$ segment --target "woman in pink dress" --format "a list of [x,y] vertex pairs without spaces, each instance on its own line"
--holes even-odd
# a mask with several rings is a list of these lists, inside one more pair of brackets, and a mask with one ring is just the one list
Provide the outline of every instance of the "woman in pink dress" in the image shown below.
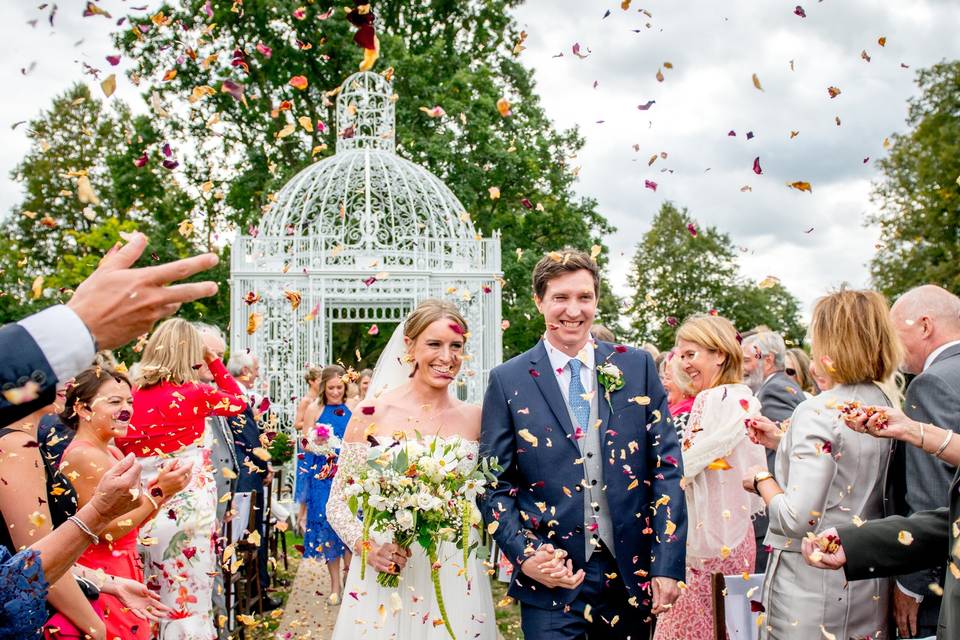
[[[78,495],[78,508],[91,500],[105,471],[124,456],[112,444],[114,437],[125,435],[132,415],[132,396],[130,382],[122,373],[94,366],[79,374],[67,391],[65,409],[61,416],[63,423],[76,430],[76,435],[64,452],[60,468],[71,478]],[[191,477],[191,464],[179,465],[177,460],[172,460],[140,496],[138,506],[109,524],[98,544],[91,544],[78,559],[79,565],[105,572],[104,579],[125,578],[144,584],[143,566],[136,546],[140,525],[154,517],[167,499],[186,487]],[[122,604],[118,599],[102,592],[99,600],[108,638],[147,640],[151,637],[151,621],[161,618],[170,610],[158,603],[149,606],[145,612],[149,619],[144,618]]]
[[765,463],[765,449],[747,438],[745,420],[759,415],[760,403],[741,381],[743,356],[738,333],[730,321],[719,316],[695,315],[686,320],[677,332],[676,355],[696,394],[682,441],[685,495],[688,517],[686,587],[671,609],[658,617],[654,640],[700,640],[713,637],[713,611],[711,593],[711,573],[736,574],[753,573],[756,547],[751,515],[763,508],[762,502],[742,490],[741,477],[746,470]]

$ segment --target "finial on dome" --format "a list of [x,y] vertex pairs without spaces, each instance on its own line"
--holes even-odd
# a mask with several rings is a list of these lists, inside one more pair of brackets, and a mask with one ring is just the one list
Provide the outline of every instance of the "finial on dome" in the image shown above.
[[354,149],[367,148],[395,152],[395,99],[391,82],[381,75],[368,71],[353,74],[343,84],[336,103],[337,117],[337,136],[336,149],[338,153]]

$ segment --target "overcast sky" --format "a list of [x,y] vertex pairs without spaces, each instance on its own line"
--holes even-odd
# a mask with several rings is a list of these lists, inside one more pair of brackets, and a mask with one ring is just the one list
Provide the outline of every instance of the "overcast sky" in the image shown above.
[[[796,3],[782,0],[647,0],[622,10],[619,1],[532,0],[515,12],[519,25],[529,33],[520,59],[534,71],[544,109],[560,128],[578,125],[587,143],[573,164],[581,166],[577,191],[598,201],[600,210],[619,230],[606,241],[611,250],[614,288],[626,294],[626,268],[638,240],[664,199],[687,207],[698,222],[725,230],[743,251],[740,261],[744,274],[757,280],[775,275],[808,306],[820,294],[844,281],[860,287],[869,284],[867,263],[874,254],[878,231],[863,226],[884,137],[905,129],[906,99],[915,94],[914,71],[944,59],[960,59],[960,3],[953,0],[834,0],[802,2],[802,17],[795,14]],[[7,96],[0,103],[0,211],[8,211],[20,201],[20,188],[7,176],[28,149],[24,128],[10,129],[15,122],[36,117],[58,93],[83,76],[82,61],[105,70],[105,56],[113,52],[108,35],[115,22],[100,17],[81,18],[81,2],[62,0],[52,29],[45,21],[50,9],[38,10],[38,0],[0,2],[0,80]],[[116,97],[140,104],[139,94],[122,75],[120,63]],[[99,4],[119,17],[131,3],[107,0]],[[812,195],[786,187],[794,180],[812,183]],[[755,157],[760,157],[761,176],[752,172]],[[656,192],[644,187],[645,179],[658,183]],[[831,99],[827,87],[838,87],[842,93]],[[650,155],[667,153],[648,167]],[[764,91],[753,87],[755,73]],[[646,112],[636,107],[656,101]],[[579,42],[581,59],[571,50]]]

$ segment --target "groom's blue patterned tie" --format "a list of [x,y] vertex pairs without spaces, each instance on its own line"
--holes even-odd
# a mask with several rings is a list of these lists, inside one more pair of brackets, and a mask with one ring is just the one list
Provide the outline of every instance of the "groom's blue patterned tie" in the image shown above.
[[586,392],[581,380],[580,375],[582,364],[576,357],[567,362],[571,372],[571,377],[568,394],[568,403],[573,414],[576,418],[581,428],[587,429],[591,410],[590,401],[582,397]]

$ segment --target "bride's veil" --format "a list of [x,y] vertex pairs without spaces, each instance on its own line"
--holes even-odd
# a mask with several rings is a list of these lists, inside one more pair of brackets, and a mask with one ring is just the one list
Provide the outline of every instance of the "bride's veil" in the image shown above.
[[408,381],[411,367],[404,361],[405,351],[404,334],[405,320],[397,326],[377,362],[370,384],[368,398],[376,398],[385,391],[395,389]]

